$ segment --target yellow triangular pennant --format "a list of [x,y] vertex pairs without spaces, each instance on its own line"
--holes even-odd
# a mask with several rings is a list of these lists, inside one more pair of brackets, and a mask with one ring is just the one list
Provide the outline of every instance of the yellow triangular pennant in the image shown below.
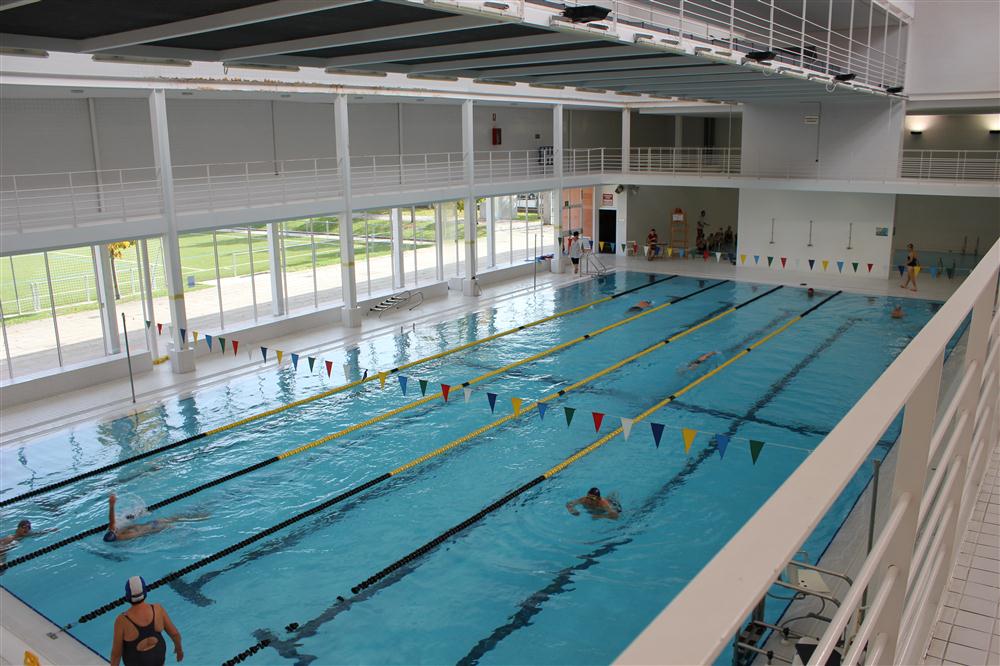
[[388,373],[384,371],[379,371],[378,376],[380,384],[380,388],[384,388],[386,380],[387,375]]
[[688,453],[696,436],[697,431],[692,429],[686,428],[682,428],[682,435],[684,440],[685,448],[685,453]]
[[824,259],[821,262],[822,267],[825,272],[828,269],[829,261]]
[[277,361],[279,365],[281,364],[284,352],[280,350],[276,350]]
[[668,257],[672,257],[673,252],[673,248],[672,247],[668,247],[667,250],[667,255]]
[[914,271],[914,275],[915,277],[919,276],[919,274],[922,268],[920,265],[917,265],[913,267]]
[[192,331],[194,344],[195,343],[197,343],[199,335],[198,331]]
[[743,265],[745,264],[747,255],[741,253],[740,258],[741,265]]
[[521,398],[511,398],[511,401],[514,413],[515,416],[519,416],[522,403],[523,402]]

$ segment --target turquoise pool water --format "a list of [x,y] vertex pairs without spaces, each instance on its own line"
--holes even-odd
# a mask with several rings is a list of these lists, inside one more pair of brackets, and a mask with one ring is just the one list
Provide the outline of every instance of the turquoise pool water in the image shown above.
[[[725,543],[811,451],[931,316],[937,304],[905,299],[903,320],[888,317],[897,300],[843,294],[659,411],[650,420],[665,426],[659,448],[647,423],[636,423],[628,442],[619,437],[356,596],[350,588],[596,440],[592,411],[605,413],[602,435],[681,388],[828,295],[785,287],[553,402],[544,419],[532,411],[470,442],[159,588],[149,598],[167,608],[184,636],[187,663],[222,663],[264,637],[273,643],[251,659],[267,664],[448,663],[588,664],[610,662]],[[557,290],[541,290],[437,326],[375,338],[335,358],[333,381],[321,370],[263,367],[259,373],[173,401],[133,418],[84,425],[40,440],[0,450],[0,498],[8,497],[329,388],[346,362],[355,378],[365,369],[385,369],[630,288],[649,285],[629,295],[412,369],[408,396],[391,377],[384,390],[372,383],[99,475],[1,510],[6,533],[22,518],[59,532],[26,540],[8,553],[9,559],[105,521],[107,493],[117,491],[126,509],[152,503],[420,398],[416,379],[453,385],[624,318],[627,307],[644,298],[660,304],[716,283],[681,277],[650,285],[651,275],[624,272]],[[116,598],[131,574],[155,580],[510,413],[513,396],[530,402],[771,288],[728,281],[636,321],[475,386],[468,404],[458,388],[447,404],[438,400],[180,501],[145,517],[197,516],[150,537],[110,545],[93,536],[6,571],[0,583],[61,625]],[[572,517],[562,505],[594,486],[619,493],[624,510],[618,521]],[[821,553],[868,478],[864,468],[805,548]],[[107,657],[115,611],[70,629],[81,640]],[[731,437],[723,459],[711,439],[712,433]],[[688,454],[683,448],[682,427],[699,431]],[[690,361],[709,350],[719,353],[692,370]],[[896,436],[893,430],[873,453],[882,457]],[[754,464],[750,440],[765,442]],[[564,406],[577,409],[567,427]],[[493,414],[486,393],[498,395]]]

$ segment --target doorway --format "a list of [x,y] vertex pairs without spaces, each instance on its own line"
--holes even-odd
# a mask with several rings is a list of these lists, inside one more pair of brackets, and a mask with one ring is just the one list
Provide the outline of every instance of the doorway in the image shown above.
[[614,209],[601,209],[599,212],[598,227],[598,252],[615,254],[617,218],[617,211]]

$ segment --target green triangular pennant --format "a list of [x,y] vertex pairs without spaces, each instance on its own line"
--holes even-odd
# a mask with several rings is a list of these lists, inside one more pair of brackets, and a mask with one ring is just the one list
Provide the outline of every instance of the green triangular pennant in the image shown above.
[[567,425],[568,427],[570,425],[576,410],[575,408],[569,407],[564,407],[564,411]]
[[419,382],[421,392],[421,396],[426,394],[426,389],[428,384],[428,380],[420,379]]
[[765,443],[763,441],[755,440],[750,440],[749,446],[753,464],[757,464],[756,463]]

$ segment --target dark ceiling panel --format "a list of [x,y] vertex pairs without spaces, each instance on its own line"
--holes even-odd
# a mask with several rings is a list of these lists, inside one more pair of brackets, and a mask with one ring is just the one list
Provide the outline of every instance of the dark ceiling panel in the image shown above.
[[[454,69],[462,69],[461,60],[495,57],[524,55],[564,51],[571,51],[581,49],[608,48],[620,48],[628,45],[609,41],[601,40],[600,41],[586,42],[500,51],[490,51],[459,56],[447,56],[434,58],[416,59],[401,61],[407,64],[431,64],[439,62],[457,61]],[[514,63],[510,66],[523,66],[523,64]],[[488,67],[495,70],[496,65]],[[617,57],[621,57],[620,53]]]
[[174,0],[44,0],[4,11],[0,15],[0,30],[6,33],[68,39],[83,39],[137,29],[229,11],[264,3],[271,0]]
[[416,21],[451,17],[452,14],[423,8],[419,6],[373,1],[312,13],[157,42],[157,46],[212,50],[223,50],[276,42],[390,26]]
[[[662,61],[666,58],[677,57],[673,54],[661,53],[650,53],[646,55],[624,56],[620,54],[606,58],[571,61],[564,63],[553,62],[545,63],[540,66],[554,66],[567,65],[565,73],[595,71],[591,65],[612,61],[626,60],[638,64],[645,60]],[[513,63],[509,65],[492,66],[488,68],[491,72],[497,72],[497,76],[502,76],[503,70],[513,68],[515,69],[525,67],[524,63]],[[530,80],[537,75],[524,74],[518,79]],[[595,47],[602,43],[587,42],[581,45],[587,47]],[[582,46],[573,44],[563,47],[564,51]],[[623,65],[617,69],[629,69]],[[548,74],[540,74],[536,76],[545,76]],[[616,46],[625,46],[621,43]],[[704,64],[713,64],[706,61]]]
[[291,55],[326,58],[356,55],[426,47],[468,43],[484,40],[503,39],[545,34],[550,31],[515,24],[499,24],[491,26],[447,32],[433,35],[433,37],[423,36],[397,39],[326,49],[298,52]]

